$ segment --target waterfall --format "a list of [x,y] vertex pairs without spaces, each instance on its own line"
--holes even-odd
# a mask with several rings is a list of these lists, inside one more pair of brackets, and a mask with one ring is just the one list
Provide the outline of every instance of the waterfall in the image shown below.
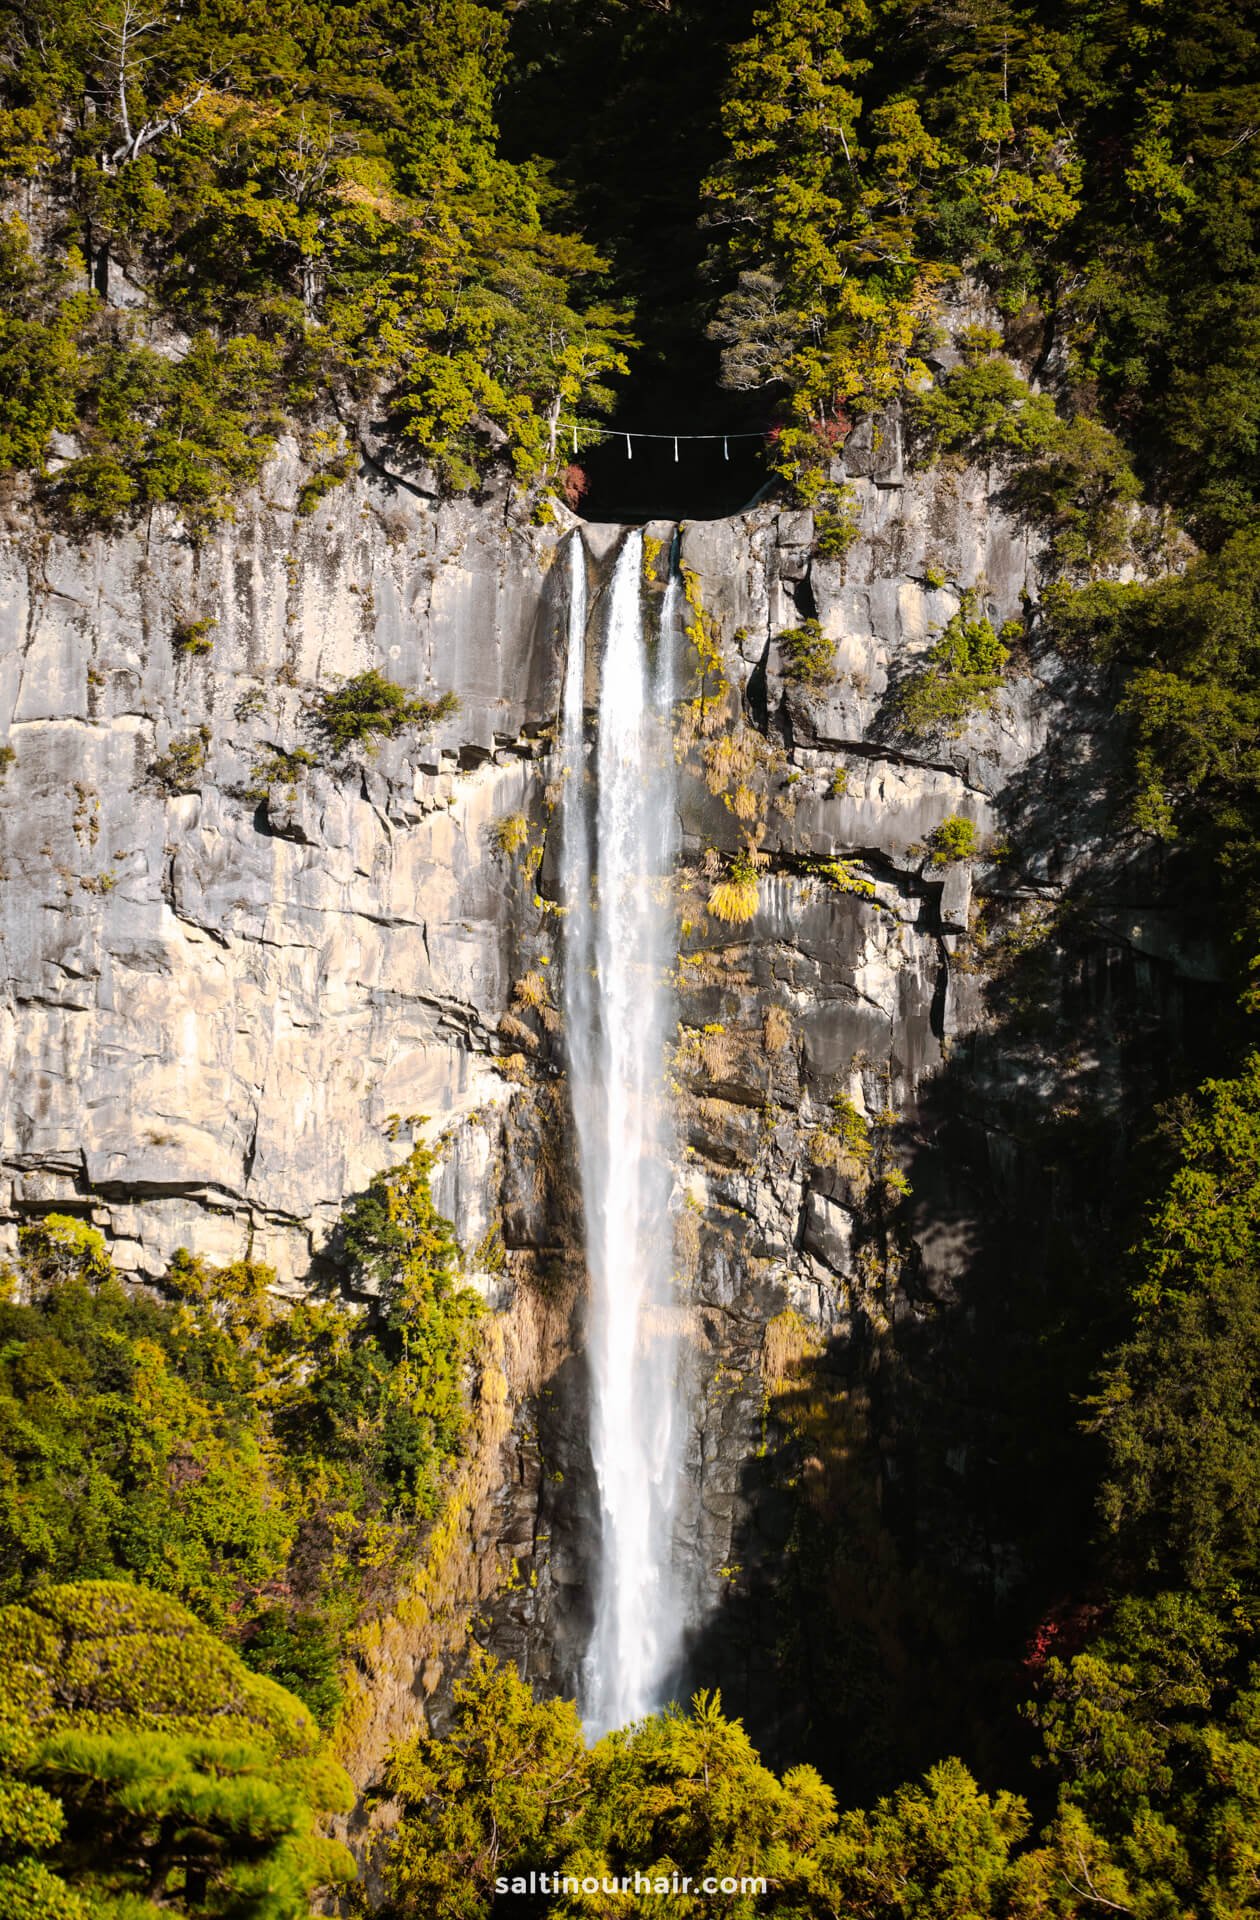
[[635,530],[623,542],[610,584],[599,685],[592,781],[585,776],[586,580],[580,535],[570,543],[572,590],[561,738],[566,777],[562,805],[562,894],[566,910],[563,997],[572,1101],[580,1159],[591,1291],[588,1332],[592,1451],[599,1497],[600,1537],[594,1626],[584,1672],[584,1715],[593,1734],[634,1719],[660,1705],[676,1657],[679,1608],[671,1577],[672,1523],[677,1472],[676,1339],[670,1293],[672,1258],[665,1053],[671,1022],[669,978],[674,945],[668,883],[676,819],[674,762],[669,728],[676,589],[667,594],[652,662],[643,616],[643,535]]

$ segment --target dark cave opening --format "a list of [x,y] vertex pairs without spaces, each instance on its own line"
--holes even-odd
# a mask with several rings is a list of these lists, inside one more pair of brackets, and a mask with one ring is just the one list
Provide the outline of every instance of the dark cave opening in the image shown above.
[[576,508],[586,520],[632,524],[652,520],[674,521],[725,518],[746,508],[772,479],[764,436],[735,428],[729,436],[703,429],[707,437],[651,438],[633,434],[629,442],[613,428],[597,441],[570,456],[586,485]]

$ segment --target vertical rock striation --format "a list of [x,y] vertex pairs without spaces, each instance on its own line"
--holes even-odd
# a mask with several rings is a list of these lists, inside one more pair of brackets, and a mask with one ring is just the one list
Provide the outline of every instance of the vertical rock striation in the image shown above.
[[[11,509],[0,562],[0,731],[14,750],[0,811],[0,1065],[5,1085],[0,1228],[50,1209],[79,1212],[107,1232],[117,1264],[143,1282],[185,1244],[211,1260],[263,1259],[296,1291],[318,1265],[343,1203],[423,1131],[442,1140],[439,1204],[452,1216],[511,1356],[469,1497],[444,1551],[468,1563],[366,1649],[354,1747],[364,1780],[407,1717],[441,1709],[443,1680],[469,1615],[542,1686],[575,1691],[590,1629],[590,1544],[597,1525],[583,1367],[582,1222],[557,990],[558,719],[569,594],[559,529],[518,526],[497,502],[434,504],[366,471],[301,518],[297,461],[280,458],[233,524],[196,549],[159,513],[133,533],[79,543]],[[681,529],[688,632],[679,718],[677,1182],[690,1396],[680,1566],[692,1663],[773,1748],[802,1732],[781,1710],[785,1661],[827,1671],[783,1587],[814,1458],[782,1406],[795,1364],[825,1361],[832,1420],[860,1416],[874,1497],[910,1541],[952,1526],[951,1488],[984,1464],[906,1439],[934,1345],[975,1319],[977,1273],[1045,1277],[1035,1236],[1050,1207],[1087,1236],[1090,1204],[1058,1176],[1046,1126],[1066,1104],[1097,1109],[1112,1153],[1159,1078],[1148,1040],[1211,1002],[1213,962],[1138,849],[1112,837],[1109,710],[1086,672],[1048,653],[1033,622],[995,701],[944,740],[907,737],[897,700],[969,590],[998,625],[1037,591],[1036,542],[997,508],[980,471],[906,472],[892,437],[850,458],[858,534],[842,559],[817,556],[811,514],[772,507]],[[319,692],[373,666],[423,697],[458,694],[457,716],[338,763],[310,718]],[[714,877],[750,843],[762,865],[751,919],[725,923],[707,910]],[[779,636],[814,619],[833,656],[820,685],[799,677]],[[949,1549],[994,1592],[1013,1577],[995,1537]],[[589,528],[597,621],[621,530]],[[669,528],[646,529],[646,591],[666,590]],[[972,828],[972,856],[938,862],[933,837],[958,820]],[[1023,974],[1031,954],[1043,968],[1036,1006]]]

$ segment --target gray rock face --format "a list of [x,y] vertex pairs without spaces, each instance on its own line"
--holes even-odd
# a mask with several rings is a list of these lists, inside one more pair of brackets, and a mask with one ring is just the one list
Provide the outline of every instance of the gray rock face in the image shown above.
[[[199,553],[168,526],[78,549],[59,539],[4,544],[0,722],[15,754],[2,797],[4,1020],[0,1027],[7,1219],[55,1205],[90,1210],[125,1268],[158,1272],[178,1244],[195,1242],[213,1260],[254,1253],[289,1282],[302,1276],[346,1197],[392,1160],[420,1114],[445,1127],[460,1113],[503,1104],[510,1088],[494,1067],[495,1027],[508,1002],[518,940],[512,867],[491,845],[494,822],[523,808],[537,787],[538,737],[554,710],[560,633],[552,572],[557,533],[511,530],[465,505],[435,508],[367,481],[348,484],[305,522],[278,503],[295,493],[297,469],[278,462],[262,502]],[[458,718],[338,767],[310,723],[315,695],[374,665],[421,696],[458,692]],[[153,769],[188,742],[203,765],[173,794]],[[183,622],[211,620],[209,653],[182,657],[174,643]],[[314,752],[319,764],[276,778],[276,753]],[[459,1146],[448,1163],[446,1185],[476,1192]]]
[[[105,1229],[120,1267],[150,1277],[184,1244],[214,1262],[251,1255],[300,1288],[345,1202],[423,1132],[442,1141],[437,1201],[455,1220],[474,1280],[495,1307],[564,1273],[571,1337],[519,1367],[521,1389],[485,1549],[515,1570],[498,1602],[477,1591],[493,1637],[546,1685],[571,1690],[590,1605],[585,1581],[592,1509],[580,1359],[580,1219],[549,969],[561,958],[562,922],[550,897],[551,746],[565,633],[564,528],[520,527],[496,503],[435,503],[366,473],[300,519],[292,457],[275,461],[264,494],[198,551],[167,521],[84,545],[16,523],[0,554],[0,732],[16,753],[0,793],[0,1069],[4,1082],[0,1231],[48,1209],[74,1210]],[[682,708],[678,1094],[679,1263],[695,1414],[682,1525],[698,1670],[739,1680],[729,1704],[758,1709],[757,1674],[711,1624],[756,1601],[758,1565],[777,1549],[755,1514],[748,1465],[763,1451],[776,1340],[830,1341],[854,1366],[950,1295],[970,1257],[977,1212],[1020,1181],[1019,1113],[1061,1073],[1121,1088],[1120,1040],[1092,1027],[1076,1065],[1049,1065],[1003,1021],[1003,968],[1052,930],[1075,881],[1091,877],[1090,943],[1078,971],[1166,1011],[1188,982],[1210,981],[1213,958],[1152,891],[1150,872],[1106,831],[1111,749],[1092,687],[1033,643],[994,702],[951,738],[910,740],[896,728],[894,698],[970,588],[1000,624],[1037,590],[1035,543],[994,507],[983,473],[907,470],[898,433],[849,449],[860,534],[842,561],[816,558],[812,515],[773,508],[682,529],[681,558],[722,668],[698,662]],[[424,698],[458,694],[457,716],[337,762],[311,719],[319,693],[373,666]],[[706,910],[713,871],[749,846],[764,864],[751,920],[725,924]],[[813,617],[835,649],[834,673],[816,689],[787,674],[776,636]],[[951,817],[976,827],[976,859],[935,866],[927,845]],[[967,1145],[962,1161],[938,1154],[938,1092],[946,1084]],[[585,530],[598,601],[620,530]],[[494,828],[519,815],[527,844],[509,853]],[[180,652],[178,636],[206,620],[209,652]],[[479,1258],[500,1230],[508,1261]],[[776,1636],[754,1608],[747,1636]]]
[[[824,1626],[785,1615],[782,1589],[788,1526],[801,1552],[820,1522],[808,1496],[790,1493],[831,1440],[810,1428],[809,1387],[784,1393],[778,1353],[813,1354],[848,1408],[869,1466],[912,1529],[952,1524],[937,1496],[931,1438],[910,1433],[914,1369],[943,1313],[963,1307],[982,1269],[1036,1275],[1027,1233],[1090,1231],[1072,1196],[1041,1164],[1046,1123],[1061,1113],[1096,1113],[1116,1153],[1159,1072],[1159,1042],[1142,1065],[1133,1035],[1177,1023],[1213,967],[1142,853],[1114,836],[1118,750],[1090,676],[1056,658],[1032,624],[998,695],[951,731],[911,737],[898,719],[897,697],[969,592],[996,628],[1020,618],[1039,590],[1036,541],[995,506],[984,474],[906,470],[896,435],[847,468],[860,531],[842,562],[811,555],[809,516],[763,509],[740,520],[684,528],[680,558],[718,639],[727,693],[684,730],[679,1132],[691,1295],[693,1427],[680,1546],[691,1578],[692,1683],[717,1681],[769,1750],[800,1757],[782,1722],[783,1699],[809,1697],[809,1670],[787,1689],[774,1646],[826,1636]],[[705,911],[711,876],[743,848],[765,863],[751,919],[725,926]],[[834,668],[819,687],[795,677],[777,635],[813,617],[834,649]],[[971,824],[975,856],[938,859],[930,849],[946,821]],[[984,1578],[1010,1579],[995,1545]],[[1139,905],[1164,896],[1153,918]]]

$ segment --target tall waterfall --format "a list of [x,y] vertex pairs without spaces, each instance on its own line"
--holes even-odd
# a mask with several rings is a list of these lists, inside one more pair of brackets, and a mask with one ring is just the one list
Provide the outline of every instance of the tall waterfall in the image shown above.
[[591,1293],[588,1342],[592,1450],[599,1495],[601,1530],[595,1621],[584,1674],[584,1716],[597,1734],[660,1706],[677,1649],[678,1605],[670,1573],[678,1440],[675,1315],[670,1303],[672,1248],[664,1064],[670,1017],[669,973],[674,947],[668,885],[676,818],[674,763],[669,728],[676,593],[672,586],[661,611],[659,639],[650,649],[643,616],[643,536],[636,530],[622,544],[609,591],[590,779],[584,735],[587,605],[584,551],[579,534],[571,539],[571,602],[561,744],[566,768],[562,821],[562,888],[567,914],[563,990],[571,1090],[580,1157]]

